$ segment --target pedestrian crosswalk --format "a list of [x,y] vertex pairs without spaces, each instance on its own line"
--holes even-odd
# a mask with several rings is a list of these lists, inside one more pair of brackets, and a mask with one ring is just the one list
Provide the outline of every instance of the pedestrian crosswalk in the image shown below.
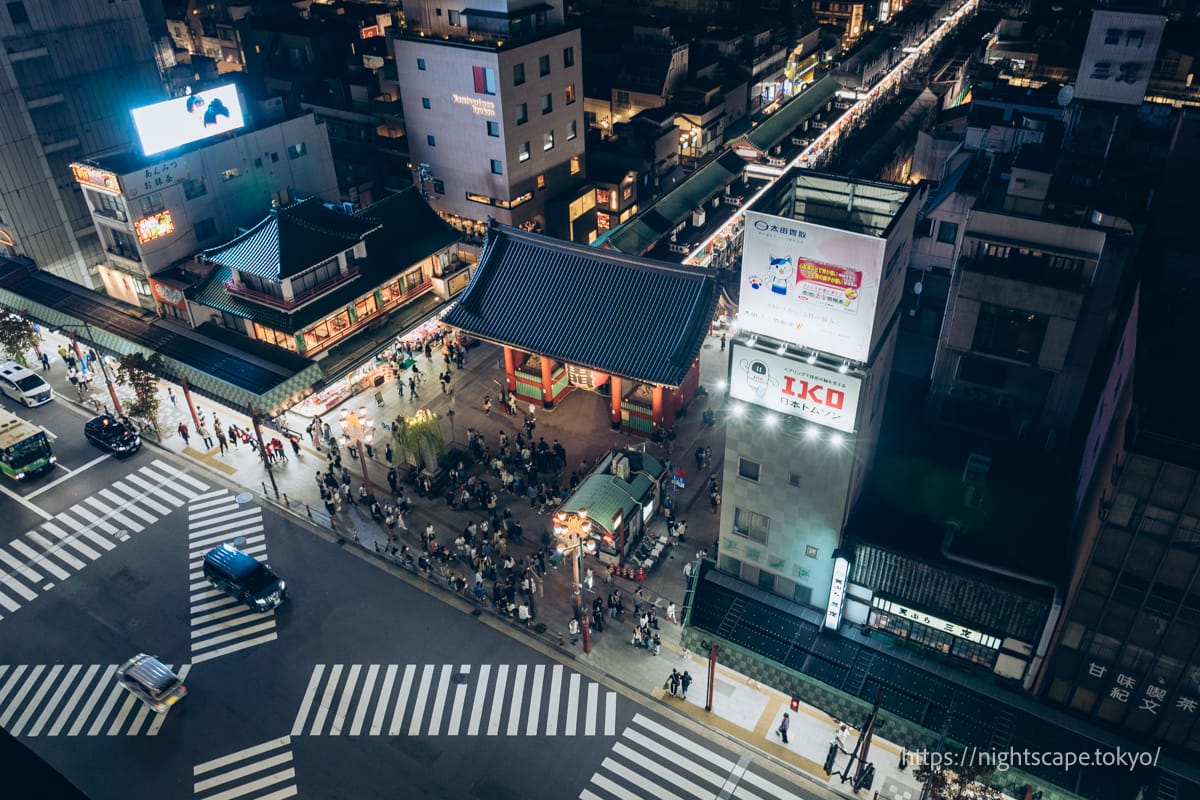
[[0,618],[13,613],[128,539],[164,517],[210,487],[192,475],[160,460],[155,460],[105,487],[85,496],[72,506],[20,537],[0,545]]
[[442,665],[318,664],[314,668],[290,735],[487,736],[614,736],[616,731],[616,692],[602,691],[597,683],[584,681],[578,673],[566,671],[562,665]]
[[643,798],[658,800],[685,800],[692,798],[732,797],[741,800],[802,800],[802,795],[788,787],[767,779],[751,769],[750,757],[735,760],[690,739],[680,731],[671,729],[638,713],[623,732],[579,796],[581,800],[639,800]]
[[275,611],[260,612],[215,588],[205,579],[202,568],[204,553],[223,543],[234,543],[242,551],[262,561],[267,559],[262,509],[254,503],[240,504],[231,492],[221,489],[197,496],[189,504],[189,565],[192,663],[199,663],[275,640],[277,636]]
[[282,800],[298,794],[292,762],[291,737],[284,736],[196,765],[193,769],[195,797],[201,800]]
[[[0,665],[0,726],[14,736],[39,737],[78,736],[157,735],[174,705],[163,713],[154,713],[149,706],[118,685],[116,678],[117,665],[56,665]],[[190,665],[183,665],[176,673],[185,684]]]

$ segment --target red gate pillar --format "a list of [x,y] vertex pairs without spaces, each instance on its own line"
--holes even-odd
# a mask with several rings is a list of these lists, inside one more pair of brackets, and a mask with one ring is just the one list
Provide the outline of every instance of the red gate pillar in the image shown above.
[[512,348],[508,346],[504,346],[503,348],[507,390],[511,393],[516,391],[515,366],[515,358]]
[[619,430],[621,426],[621,406],[623,390],[622,379],[616,375],[612,375],[610,379],[611,396],[610,401],[610,422],[613,430]]
[[540,355],[543,396],[543,404],[544,408],[549,409],[553,408],[554,402],[552,375],[552,363],[549,357],[545,355]]
[[660,385],[654,385],[652,395],[652,413],[654,424],[660,429],[668,427],[665,423],[663,412],[663,387]]

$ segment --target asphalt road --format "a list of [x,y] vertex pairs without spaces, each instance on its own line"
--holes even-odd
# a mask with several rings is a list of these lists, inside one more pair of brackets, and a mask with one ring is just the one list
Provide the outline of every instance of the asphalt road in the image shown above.
[[[9,528],[0,558],[0,590],[8,603],[0,609],[0,723],[95,799],[146,796],[181,798],[379,797],[488,798],[716,797],[723,790],[747,797],[798,797],[733,749],[680,729],[677,723],[547,657],[522,640],[448,604],[252,501],[239,505],[230,489],[150,448],[119,462],[64,434],[56,444],[66,469],[22,490],[39,510],[27,527]],[[292,600],[274,613],[258,614],[223,604],[198,575],[197,555],[217,541],[240,536],[287,581]],[[184,671],[190,694],[165,715],[153,715],[114,688],[113,667],[143,650]],[[27,513],[27,507],[0,497],[4,515]],[[61,424],[64,431],[79,430],[78,416]],[[52,551],[28,558],[41,541]]]

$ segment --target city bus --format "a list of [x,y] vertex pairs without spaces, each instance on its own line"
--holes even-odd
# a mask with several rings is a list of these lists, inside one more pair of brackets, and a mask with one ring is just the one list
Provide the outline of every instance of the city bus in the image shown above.
[[5,410],[0,409],[0,468],[6,476],[14,480],[21,480],[44,472],[52,468],[56,460],[52,454],[50,445],[44,430],[17,417]]

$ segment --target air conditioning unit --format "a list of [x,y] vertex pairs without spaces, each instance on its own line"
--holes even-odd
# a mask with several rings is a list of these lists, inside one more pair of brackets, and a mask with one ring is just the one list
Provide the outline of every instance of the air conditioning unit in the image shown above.
[[611,469],[613,475],[623,480],[628,481],[630,477],[631,472],[629,460],[624,454],[614,457],[612,462]]
[[127,215],[123,210],[117,209],[115,212],[115,216],[118,221],[125,222],[127,221]]

